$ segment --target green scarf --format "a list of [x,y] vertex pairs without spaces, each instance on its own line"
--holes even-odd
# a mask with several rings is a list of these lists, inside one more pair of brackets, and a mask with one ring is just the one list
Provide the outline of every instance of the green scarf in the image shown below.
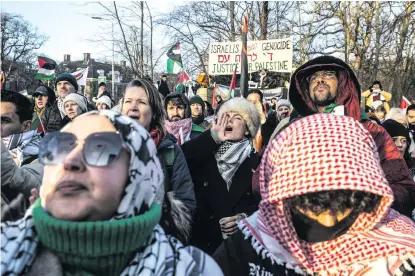
[[335,103],[331,103],[330,105],[326,107],[323,113],[328,114],[332,113],[334,109],[339,105]]
[[[328,114],[332,113],[334,109],[335,108],[339,105],[335,103],[331,103],[328,107],[326,107],[323,113]],[[360,109],[360,113],[361,119],[360,117],[360,122],[370,121],[370,120],[366,113],[363,109]]]
[[42,208],[39,199],[35,203],[33,207],[33,219],[41,244],[54,252],[61,262],[65,272],[72,275],[119,275],[148,239],[161,217],[161,208],[159,204],[154,203],[148,211],[142,215],[120,220],[114,220],[90,222],[73,222],[60,220],[53,217]]
[[199,132],[204,132],[205,130],[204,128],[194,123],[192,123],[192,131]]

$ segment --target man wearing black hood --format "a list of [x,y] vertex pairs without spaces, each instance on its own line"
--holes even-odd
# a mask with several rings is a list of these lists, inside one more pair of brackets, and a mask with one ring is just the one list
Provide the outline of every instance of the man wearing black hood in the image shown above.
[[380,162],[387,179],[394,193],[395,200],[392,207],[405,215],[410,216],[412,211],[415,207],[415,184],[410,175],[405,161],[398,150],[389,134],[380,126],[369,119],[364,111],[360,109],[360,85],[352,69],[344,62],[337,58],[329,56],[322,56],[309,61],[297,69],[292,76],[289,92],[289,98],[296,112],[291,115],[291,120],[302,117],[318,113],[330,113],[349,116],[361,122],[371,134],[375,141],[378,149]]
[[198,125],[194,124],[192,121],[190,103],[186,96],[180,93],[171,93],[164,99],[164,105],[167,115],[167,121],[165,121],[165,126],[168,132],[174,136],[175,136],[178,141],[179,146],[180,145],[189,140],[197,136],[202,133],[204,129]]

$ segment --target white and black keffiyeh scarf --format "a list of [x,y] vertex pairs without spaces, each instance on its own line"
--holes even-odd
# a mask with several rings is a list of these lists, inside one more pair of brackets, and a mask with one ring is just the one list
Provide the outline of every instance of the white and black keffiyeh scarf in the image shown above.
[[64,108],[63,99],[59,98],[57,100],[57,105],[60,112],[61,117],[64,118],[66,115]]
[[216,159],[219,172],[226,183],[228,191],[229,191],[232,183],[232,179],[239,167],[245,160],[250,154],[252,150],[252,145],[249,139],[243,139],[242,141],[236,142],[226,141],[220,146],[218,150],[215,154],[215,159]]
[[[112,220],[120,220],[142,214],[155,202],[161,204],[164,193],[162,168],[157,156],[156,146],[147,131],[130,118],[108,110],[90,112],[80,116],[85,116],[89,114],[100,114],[106,116],[120,133],[131,153],[128,182],[125,188],[125,192],[117,211]],[[196,255],[174,238],[166,236],[162,228],[157,225],[149,238],[142,251],[138,252],[121,274],[126,276],[131,275],[202,275],[204,264],[196,263],[206,256]],[[28,270],[34,261],[39,240],[34,225],[32,214],[32,207],[26,213],[23,219],[15,222],[2,222],[1,229],[2,253],[1,258],[1,275],[19,275]],[[42,206],[44,208],[44,193],[41,187],[40,195]]]
[[37,156],[39,153],[39,146],[42,139],[41,135],[32,130],[27,132],[16,134],[11,135],[7,137],[2,138],[2,139],[6,146],[9,151],[15,155],[16,155],[21,164],[27,159],[33,156]]

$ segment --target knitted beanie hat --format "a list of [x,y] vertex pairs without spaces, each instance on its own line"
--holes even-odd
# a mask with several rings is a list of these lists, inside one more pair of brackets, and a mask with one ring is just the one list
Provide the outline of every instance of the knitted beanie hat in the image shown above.
[[202,113],[206,112],[205,111],[205,104],[203,100],[200,96],[196,95],[195,95],[190,98],[190,105],[194,104],[196,103],[201,105],[202,107]]
[[390,119],[388,120],[387,120],[382,123],[382,127],[385,129],[392,138],[395,137],[402,136],[406,138],[408,145],[410,145],[411,141],[409,134],[409,130],[402,124],[394,120]]
[[69,93],[65,98],[63,102],[64,107],[65,105],[65,103],[71,101],[76,103],[80,108],[83,113],[87,112],[88,111],[87,106],[88,103],[86,97],[80,94],[76,93]]
[[276,109],[280,108],[278,107],[283,107],[283,106],[287,107],[291,109],[292,107],[291,103],[288,100],[282,99],[277,102],[277,106]]
[[96,100],[96,104],[101,103],[103,103],[107,105],[110,110],[112,107],[112,103],[111,99],[107,96],[102,96],[100,97]]
[[260,124],[260,116],[254,104],[243,98],[233,98],[223,103],[218,113],[218,117],[225,113],[232,112],[239,113],[247,124],[247,128],[249,132],[251,137],[254,138],[258,131]]
[[78,92],[78,84],[76,79],[72,74],[68,73],[63,73],[59,75],[58,75],[55,80],[55,88],[59,81],[61,81],[65,80],[69,82],[74,86],[76,92],[77,90]]

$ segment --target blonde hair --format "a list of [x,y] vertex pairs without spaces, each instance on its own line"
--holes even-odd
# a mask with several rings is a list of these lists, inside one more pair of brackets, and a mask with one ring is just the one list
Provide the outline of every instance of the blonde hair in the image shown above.
[[406,116],[403,111],[399,108],[391,108],[389,112],[387,113],[385,117],[385,121],[390,119],[398,122],[402,124],[407,128],[409,127],[409,125]]

